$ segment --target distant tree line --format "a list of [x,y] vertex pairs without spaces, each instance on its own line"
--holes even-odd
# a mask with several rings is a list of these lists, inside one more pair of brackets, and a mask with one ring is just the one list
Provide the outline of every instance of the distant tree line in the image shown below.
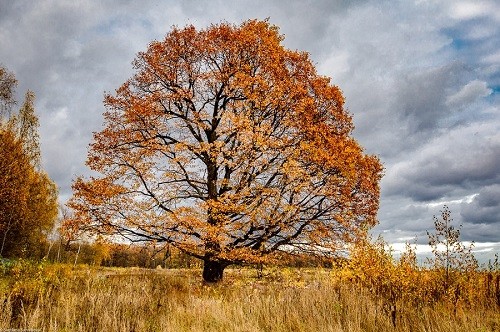
[[47,250],[50,245],[51,250],[46,251],[45,259],[55,263],[80,264],[86,264],[96,266],[119,267],[162,268],[189,268],[200,267],[201,261],[193,258],[171,247],[166,247],[156,248],[151,245],[116,243],[109,243],[98,241],[87,242],[83,241],[67,243],[63,240],[57,240],[56,243],[45,245]]
[[[151,244],[141,244],[109,243],[98,241],[87,242],[83,241],[67,242],[62,239],[58,239],[54,243],[46,242],[40,249],[40,254],[34,258],[47,260],[54,263],[81,264],[85,264],[97,266],[116,267],[165,268],[202,268],[202,260],[195,258],[170,245],[156,247]],[[280,252],[267,265],[305,268],[324,267],[326,268],[335,266],[338,258],[334,259],[326,256],[322,257],[315,255],[309,255],[302,253],[297,254]],[[248,265],[258,267],[260,265]]]

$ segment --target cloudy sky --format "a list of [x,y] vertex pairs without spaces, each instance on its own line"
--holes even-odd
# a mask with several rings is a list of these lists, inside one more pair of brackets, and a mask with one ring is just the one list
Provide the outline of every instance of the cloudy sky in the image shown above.
[[476,255],[484,261],[500,250],[500,7],[497,1],[425,0],[385,1],[381,0],[219,1],[169,0],[159,1],[79,0],[0,1],[0,62],[15,74],[19,81],[18,94],[19,101],[28,88],[37,95],[36,108],[40,117],[43,165],[59,186],[62,203],[71,195],[71,182],[76,176],[90,173],[84,164],[92,132],[102,129],[103,94],[114,90],[134,73],[131,64],[137,52],[146,50],[149,42],[163,38],[173,25],[182,27],[190,23],[200,28],[222,21],[238,23],[248,19],[270,19],[271,23],[279,26],[287,47],[309,52],[320,74],[332,77],[332,81],[342,89],[356,126],[354,134],[369,154],[379,155],[385,166],[378,226],[373,231],[374,235],[380,234],[397,249],[400,243],[416,238],[422,245],[428,240],[425,231],[433,228],[432,217],[447,203],[457,225],[463,223],[462,239],[476,242]]

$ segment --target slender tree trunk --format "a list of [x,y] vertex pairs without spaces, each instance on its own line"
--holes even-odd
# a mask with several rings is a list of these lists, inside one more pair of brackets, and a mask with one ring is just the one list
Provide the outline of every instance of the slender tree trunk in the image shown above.
[[7,230],[6,230],[3,237],[2,242],[2,244],[0,250],[0,258],[3,254],[3,252],[6,239],[7,234]]
[[10,219],[7,226],[8,227],[6,227],[2,241],[2,244],[0,250],[0,258],[3,254],[4,248],[6,240],[7,234],[9,231],[12,225],[12,223]]
[[50,257],[49,257],[51,249],[54,244],[54,243],[52,240],[49,245],[48,251],[47,252],[46,257],[49,261]]
[[62,242],[62,240],[60,240],[59,243],[57,255],[57,262],[60,262],[60,253]]
[[214,283],[221,281],[223,277],[223,272],[226,266],[227,265],[218,261],[213,261],[208,258],[204,260],[203,273],[203,278],[205,282]]
[[78,250],[75,257],[74,266],[76,266],[78,258],[78,256],[80,252],[81,246],[81,242],[78,247]]

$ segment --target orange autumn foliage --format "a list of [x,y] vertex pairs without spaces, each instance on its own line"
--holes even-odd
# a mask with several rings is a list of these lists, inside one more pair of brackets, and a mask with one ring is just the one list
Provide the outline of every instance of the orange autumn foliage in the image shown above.
[[351,117],[345,109],[341,90],[326,77],[318,75],[307,53],[288,50],[281,45],[283,38],[276,27],[265,21],[250,20],[238,26],[222,23],[200,31],[191,26],[181,29],[175,28],[161,41],[153,41],[146,52],[139,53],[134,63],[136,74],[111,95],[106,96],[105,128],[94,136],[86,164],[101,177],[75,180],[74,195],[69,204],[76,212],[71,222],[93,232],[124,236],[132,240],[166,242],[205,262],[204,278],[208,281],[219,281],[227,264],[263,262],[270,253],[280,250],[334,251],[363,234],[376,223],[382,167],[377,157],[366,155],[351,135],[353,127]]
[[17,112],[12,112],[12,107],[15,103],[12,95],[17,82],[13,74],[9,73],[5,68],[0,67],[0,256],[9,257],[29,256],[33,257],[42,255],[41,249],[48,233],[52,228],[57,217],[57,189],[55,184],[41,168],[38,128],[39,124],[34,107],[34,94],[28,90],[23,104]]
[[349,257],[333,274],[336,281],[341,284],[351,283],[368,292],[373,299],[380,303],[382,309],[391,317],[394,327],[401,324],[400,319],[410,312],[418,312],[422,314],[426,307],[451,313],[456,318],[470,310],[482,312],[494,311],[498,314],[500,306],[500,266],[497,254],[494,261],[489,263],[487,267],[479,267],[470,247],[466,247],[460,240],[460,227],[455,229],[449,208],[445,205],[440,217],[434,216],[435,231],[428,233],[433,255],[427,259],[427,264],[419,265],[417,259],[417,246],[407,243],[398,260],[394,260],[392,249],[380,236],[374,243],[368,238],[358,242],[351,248]]

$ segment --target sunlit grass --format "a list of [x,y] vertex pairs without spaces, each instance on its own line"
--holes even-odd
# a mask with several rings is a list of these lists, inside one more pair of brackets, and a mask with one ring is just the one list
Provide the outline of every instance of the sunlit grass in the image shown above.
[[27,264],[13,270],[0,279],[0,330],[11,328],[38,329],[45,331],[350,331],[498,331],[500,326],[500,314],[495,308],[477,310],[464,308],[455,313],[443,304],[418,308],[398,308],[396,328],[393,327],[389,308],[366,289],[361,288],[354,283],[340,283],[333,271],[326,269],[268,269],[264,271],[264,277],[259,279],[255,269],[227,269],[223,283],[208,286],[202,282],[200,270],[151,270],[128,268],[91,268],[84,266]]

